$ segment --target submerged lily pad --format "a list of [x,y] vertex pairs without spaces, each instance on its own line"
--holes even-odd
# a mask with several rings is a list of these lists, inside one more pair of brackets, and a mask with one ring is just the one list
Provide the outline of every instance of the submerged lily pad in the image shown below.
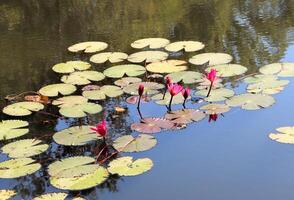
[[63,193],[59,192],[60,193],[50,193],[44,194],[40,196],[34,198],[33,200],[65,200],[68,195],[67,193]]
[[49,145],[45,144],[41,144],[42,142],[41,140],[31,139],[23,139],[25,140],[20,140],[7,144],[1,148],[2,152],[6,154],[8,154],[9,157],[14,158],[30,157],[33,156],[40,154],[46,151],[49,147]]
[[86,41],[88,42],[83,42],[75,44],[67,48],[71,52],[76,52],[83,51],[85,53],[93,53],[104,50],[105,49],[108,47],[108,44],[104,42],[96,41]]
[[213,68],[217,70],[217,76],[220,77],[228,77],[240,75],[245,73],[248,69],[245,67],[241,65],[235,64],[221,64],[223,65],[218,65],[211,67],[209,67],[204,71],[208,72]]
[[275,74],[281,77],[294,77],[294,63],[274,63],[272,64],[266,65],[260,68],[259,71],[263,74],[267,75],[271,75]]
[[235,96],[230,99],[226,100],[226,103],[228,106],[235,107],[241,106],[242,109],[251,110],[255,110],[268,107],[274,104],[275,102],[274,98],[268,95],[261,94],[257,94],[245,93],[247,94],[243,94]]
[[107,61],[114,63],[121,62],[128,58],[128,55],[126,53],[118,52],[104,52],[102,53],[96,54],[90,57],[90,60],[91,62],[99,64],[104,63]]
[[139,98],[141,98],[140,101],[141,103],[145,103],[150,101],[150,97],[145,95],[142,95],[141,97],[138,95],[133,95],[135,96],[131,96],[126,99],[126,102],[130,104],[137,104],[139,100]]
[[190,84],[195,83],[202,77],[202,74],[198,72],[190,71],[182,71],[180,72],[176,72],[168,74],[166,77],[169,76],[171,78],[172,82],[179,83],[177,82],[182,82],[186,84]]
[[92,80],[93,81],[100,81],[104,79],[105,77],[103,73],[95,71],[83,71],[81,72],[74,72],[68,75],[65,75],[61,77],[61,81],[68,84],[77,85],[83,85],[90,84]]
[[0,190],[0,196],[2,200],[7,200],[11,198],[17,194],[15,190]]
[[225,104],[207,104],[199,108],[202,110],[205,110],[206,113],[210,115],[217,114],[221,114],[229,111],[230,109],[230,107]]
[[97,89],[96,89],[88,91],[83,91],[82,95],[88,99],[93,100],[102,100],[107,98],[105,97],[117,97],[123,94],[123,93],[122,89],[116,86],[110,85],[105,85]]
[[59,94],[63,95],[67,95],[71,94],[76,91],[76,87],[74,85],[62,83],[58,83],[60,84],[53,84],[42,87],[39,91],[40,94],[44,96],[53,97],[58,96]]
[[196,55],[189,59],[189,62],[196,65],[202,65],[206,63],[208,63],[209,66],[212,66],[221,64],[225,64],[230,63],[233,59],[234,58],[230,55],[225,53],[204,53]]
[[187,61],[179,60],[164,60],[166,61],[155,62],[151,63],[146,66],[146,68],[149,72],[158,73],[167,73],[178,72],[183,71],[187,69],[186,62]]
[[131,45],[131,47],[138,49],[143,49],[141,48],[149,47],[151,49],[163,48],[164,47],[170,43],[171,42],[167,39],[163,38],[145,38],[134,41]]
[[5,120],[1,122],[0,123],[0,141],[3,140],[11,139],[19,137],[24,135],[28,133],[30,129],[26,128],[29,124],[27,121],[19,120]]
[[134,176],[139,175],[150,170],[153,166],[153,161],[148,158],[141,158],[134,161],[132,157],[126,156],[128,157],[121,157],[114,160],[109,163],[108,170],[111,174],[117,174],[121,176]]
[[89,69],[91,66],[88,62],[80,61],[68,61],[65,63],[61,63],[55,64],[52,68],[52,70],[58,73],[71,73],[75,71],[75,70],[79,70],[80,71]]
[[287,80],[266,80],[268,81],[263,81],[261,82],[248,85],[247,90],[247,92],[254,93],[272,94],[274,94],[278,93],[284,89],[284,85],[285,86],[290,82]]
[[114,84],[123,88],[124,87],[125,87],[133,83],[137,83],[142,81],[142,79],[135,77],[124,77],[120,79],[115,81]]
[[54,140],[57,144],[69,146],[79,146],[87,144],[90,142],[95,141],[99,139],[101,139],[101,137],[98,137],[95,132],[90,129],[92,127],[90,126],[75,126],[60,131],[54,134],[53,137]]
[[6,115],[17,116],[26,116],[32,114],[32,112],[36,112],[43,109],[44,107],[44,105],[40,103],[36,102],[17,102],[19,103],[14,103],[7,106],[3,108],[3,113],[8,114]]
[[112,78],[120,78],[126,75],[129,76],[133,77],[134,76],[139,76],[145,73],[146,71],[146,70],[143,66],[139,65],[131,64],[126,64],[124,65],[118,65],[111,67],[107,69],[103,72],[105,76]]
[[165,115],[165,118],[172,121],[173,122],[177,124],[187,124],[192,122],[196,122],[201,120],[205,118],[206,115],[201,111],[194,109],[182,109],[180,110],[172,111],[169,113]]
[[138,95],[138,89],[140,84],[143,84],[144,86],[144,94],[147,95],[156,94],[160,92],[159,90],[164,88],[165,86],[162,84],[161,84],[154,82],[140,82],[138,83],[134,83],[129,85],[124,88],[123,89],[124,92],[128,94],[134,95]]
[[[155,100],[155,103],[161,105],[169,105],[170,100],[171,96],[170,93],[167,92],[164,98],[165,99],[161,99],[163,98],[163,94],[157,94],[151,97],[152,100]],[[174,96],[172,101],[172,105],[181,104],[184,102],[184,98],[180,92],[179,94],[178,94]],[[192,98],[189,95],[188,99]]]
[[166,50],[172,52],[177,52],[183,50],[186,52],[191,52],[198,51],[204,48],[205,46],[202,42],[194,41],[177,41],[179,42],[175,42],[171,43],[165,47]]
[[144,151],[148,150],[152,148],[156,145],[157,141],[156,140],[153,136],[144,134],[139,134],[135,139],[133,136],[129,135],[125,135],[118,138],[114,141],[113,146],[116,150],[126,152],[137,152]]
[[143,51],[135,53],[134,53],[130,55],[129,54],[128,61],[135,63],[145,62],[144,61],[147,63],[154,62],[158,62],[164,60],[166,60],[168,57],[168,53],[161,51]]
[[223,101],[234,95],[234,91],[226,88],[218,88],[220,89],[215,89],[211,90],[209,97],[207,97],[206,96],[208,93],[209,89],[204,90],[200,90],[195,93],[195,95],[200,96],[201,96],[205,97],[204,100],[210,102]]
[[131,125],[131,129],[142,133],[157,133],[165,129],[170,129],[174,128],[174,123],[168,120],[161,118],[144,118],[138,123],[134,123]]
[[289,144],[294,144],[294,127],[288,126],[290,127],[282,127],[275,129],[279,132],[277,133],[271,133],[269,134],[269,138],[277,142]]
[[42,166],[38,163],[35,163],[35,160],[34,160],[30,158],[19,158],[15,159],[12,159],[1,162],[0,163],[0,178],[16,178],[29,175],[34,173],[40,169],[41,167]]

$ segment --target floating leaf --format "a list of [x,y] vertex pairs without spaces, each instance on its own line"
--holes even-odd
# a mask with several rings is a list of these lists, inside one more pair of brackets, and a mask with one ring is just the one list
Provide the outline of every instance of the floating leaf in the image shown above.
[[221,64],[225,64],[230,63],[233,59],[234,58],[230,55],[225,53],[204,53],[196,55],[189,59],[189,62],[196,65],[203,65],[206,63],[208,63],[209,66],[212,66]]
[[2,200],[7,200],[11,198],[17,194],[15,190],[0,190],[0,196]]
[[18,158],[16,159],[11,159],[6,161],[0,162],[0,178],[16,178],[29,175],[34,173],[40,169],[41,167],[42,166],[38,163],[33,163],[36,161],[30,158]]
[[45,144],[41,144],[42,142],[41,140],[31,139],[23,139],[25,140],[20,140],[4,145],[1,149],[3,153],[8,154],[9,157],[14,158],[30,157],[33,156],[40,154],[46,151],[49,147],[49,145]]
[[[211,84],[211,82],[206,78],[201,78],[203,79],[199,79],[195,81],[199,83],[199,85],[197,87],[198,90],[208,90],[210,88]],[[213,82],[212,89],[222,88],[223,86],[222,82],[221,84],[222,80],[222,79],[219,78],[217,79]]]
[[143,173],[149,170],[153,167],[153,161],[148,158],[144,158],[138,159],[134,161],[132,157],[126,156],[128,157],[124,157],[118,158],[110,162],[108,167],[108,171],[112,174],[117,174],[121,176],[135,176]]
[[198,51],[204,48],[206,46],[202,43],[197,41],[177,41],[179,42],[175,42],[171,43],[165,47],[166,50],[172,52],[177,52],[183,50],[186,52],[191,52]]
[[197,82],[201,77],[202,79],[202,74],[198,72],[190,71],[182,71],[180,72],[176,72],[166,75],[169,76],[171,78],[172,82],[179,83],[177,82],[182,82],[186,84],[191,84]]
[[146,68],[149,72],[158,73],[169,73],[183,71],[187,69],[186,62],[187,61],[179,60],[165,60],[167,61],[154,62],[147,65]]
[[165,115],[165,118],[172,121],[173,122],[177,124],[187,124],[192,122],[196,122],[201,120],[205,118],[206,115],[201,111],[194,109],[182,109],[180,110],[172,111],[169,113]]
[[101,139],[101,137],[98,137],[95,132],[90,129],[91,126],[75,126],[60,131],[54,134],[53,137],[54,140],[57,144],[69,146],[79,146],[87,144],[90,142],[95,141],[99,139]]
[[105,77],[103,73],[95,71],[83,71],[81,72],[74,72],[68,75],[65,75],[61,77],[61,81],[68,84],[79,85],[83,85],[90,84],[92,80],[93,81],[100,81],[104,79]]
[[244,79],[244,82],[249,84],[256,83],[271,81],[279,79],[278,78],[278,77],[273,75],[269,75],[257,74],[259,75],[250,76]]
[[129,76],[133,77],[134,76],[139,76],[145,73],[146,71],[146,70],[143,66],[139,65],[131,64],[126,64],[124,65],[118,65],[111,67],[107,69],[103,72],[105,76],[112,78],[120,78],[126,75]]
[[275,129],[279,132],[277,133],[271,133],[269,134],[269,138],[277,142],[289,144],[294,144],[294,129],[293,125],[292,127],[288,126],[290,127],[282,127]]
[[26,95],[24,98],[25,101],[37,102],[45,104],[48,104],[50,102],[48,96],[38,95]]
[[204,71],[208,72],[213,68],[217,70],[217,76],[220,77],[229,77],[244,74],[247,70],[247,68],[241,65],[235,64],[221,64],[223,65],[218,65],[210,67],[209,67]]
[[163,48],[164,47],[170,43],[170,41],[164,38],[143,38],[145,39],[140,39],[133,42],[131,45],[133,48],[140,49],[147,47],[149,47],[151,49]]
[[[165,97],[164,98],[163,100],[162,97],[163,99],[163,94],[159,93],[161,94],[157,94],[151,97],[152,100],[155,100],[155,104],[156,103],[160,105],[169,105],[170,100],[171,96],[170,93],[166,93]],[[181,104],[184,102],[184,98],[180,92],[179,94],[178,94],[174,96],[172,101],[172,105]],[[189,95],[188,99],[192,98]]]
[[26,116],[32,114],[32,112],[36,112],[43,109],[44,107],[44,105],[40,103],[36,102],[20,102],[12,104],[11,104],[3,108],[3,113],[8,114],[6,115],[17,116]]
[[88,62],[80,61],[68,61],[65,63],[61,63],[57,64],[52,67],[52,70],[58,73],[71,73],[75,71],[75,70],[79,70],[80,71],[89,69],[91,66]]
[[147,94],[149,95],[159,93],[159,90],[164,88],[166,87],[162,84],[161,84],[154,82],[141,82],[137,83],[134,83],[129,85],[124,88],[123,89],[124,92],[128,94],[134,95],[138,95],[138,88],[140,84],[143,84],[144,86],[144,92],[145,96]]
[[81,104],[89,102],[88,101],[88,99],[82,96],[74,95],[70,96],[68,96],[59,98],[53,101],[52,104],[57,106],[60,107],[72,107],[72,106]]
[[163,130],[164,129],[170,129],[174,128],[174,123],[168,120],[160,118],[145,118],[140,121],[142,122],[132,124],[131,127],[131,129],[142,133],[157,133]]
[[83,51],[85,53],[93,53],[104,50],[105,49],[108,47],[108,44],[104,42],[96,41],[89,41],[87,42],[83,42],[75,44],[67,48],[71,52],[76,52]]
[[220,89],[215,89],[211,90],[209,97],[206,97],[206,96],[208,93],[209,89],[204,90],[200,90],[195,93],[195,95],[201,96],[205,97],[204,100],[210,102],[223,101],[230,97],[232,97],[234,95],[234,91],[226,88],[218,88]]
[[107,61],[114,63],[121,62],[128,58],[128,55],[126,53],[118,52],[104,52],[102,53],[96,54],[90,57],[90,60],[91,62],[99,64],[104,63]]
[[122,89],[116,86],[110,85],[105,85],[97,89],[96,89],[88,91],[85,91],[81,94],[88,99],[93,100],[102,100],[107,98],[105,97],[117,97],[123,94],[123,93]]
[[5,120],[1,122],[0,123],[0,141],[3,140],[11,139],[19,137],[24,135],[28,133],[29,131],[29,129],[24,127],[26,127],[29,125],[27,121],[17,120]]
[[241,106],[242,109],[250,110],[254,110],[268,107],[274,104],[275,102],[274,98],[268,95],[261,94],[257,94],[245,93],[247,94],[243,94],[235,96],[230,99],[226,100],[226,104],[229,106],[234,107]]
[[227,112],[230,110],[230,107],[225,104],[208,104],[206,105],[205,105],[200,108],[201,110],[205,110],[206,113],[210,115],[217,114],[219,114]]
[[248,85],[247,90],[247,92],[254,93],[272,94],[274,94],[278,93],[284,89],[284,85],[285,86],[290,82],[287,80],[266,80],[268,81],[264,81],[257,83]]
[[53,84],[42,87],[39,91],[40,94],[46,96],[50,97],[54,97],[59,95],[59,92],[62,95],[67,95],[71,94],[76,91],[76,87],[74,85],[62,83],[58,83],[60,84]]
[[128,61],[135,63],[145,62],[143,61],[147,62],[146,63],[162,61],[162,60],[166,60],[168,57],[168,53],[161,51],[143,51],[135,53],[134,53],[130,55],[129,54]]
[[157,141],[156,140],[153,136],[144,134],[139,134],[135,139],[133,136],[129,135],[122,136],[118,138],[114,141],[113,146],[116,150],[126,152],[137,152],[144,151],[148,150],[152,148],[156,145]]
[[142,81],[142,79],[135,77],[124,77],[120,79],[115,81],[114,84],[123,88],[124,87],[125,87],[133,83],[137,83]]
[[271,75],[276,74],[281,77],[294,77],[294,63],[274,63],[272,64],[266,65],[260,68],[259,71],[263,74],[267,75]]
[[163,75],[161,74],[150,74],[152,75],[148,75],[147,78],[150,79],[156,79],[163,78]]
[[33,200],[65,200],[68,195],[67,193],[63,193],[59,192],[60,193],[50,193],[44,194],[40,196],[34,198]]
[[[137,104],[140,97],[138,95],[136,96],[131,96],[126,99],[126,102],[130,104]],[[145,95],[142,95],[141,98],[141,103],[145,103],[150,101],[150,97]]]

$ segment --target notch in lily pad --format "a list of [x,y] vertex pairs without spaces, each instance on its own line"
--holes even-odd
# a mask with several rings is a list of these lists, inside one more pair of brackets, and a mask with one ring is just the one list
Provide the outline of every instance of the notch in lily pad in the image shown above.
[[104,63],[108,61],[111,63],[116,63],[121,62],[127,59],[128,57],[129,56],[125,53],[121,52],[105,52],[97,54],[96,54],[90,57],[90,61],[94,63],[99,64]]
[[172,52],[176,52],[180,51],[191,52],[198,51],[204,48],[205,46],[202,42],[194,41],[177,41],[179,42],[175,42],[171,43],[165,47],[166,50]]
[[88,62],[80,61],[68,61],[64,63],[61,63],[55,64],[52,68],[53,71],[57,73],[71,73],[77,70],[77,71],[81,71],[89,69],[91,66]]
[[98,52],[103,50],[107,48],[108,46],[108,44],[104,42],[96,41],[86,41],[88,42],[83,42],[72,45],[67,49],[71,52],[76,52],[93,53]]
[[152,148],[156,145],[157,141],[153,136],[144,134],[141,134],[136,137],[129,135],[122,136],[118,138],[114,141],[113,146],[117,151],[121,152],[139,152],[148,150]]
[[171,42],[167,39],[163,38],[145,38],[137,40],[132,43],[131,42],[131,47],[138,49],[146,48],[155,49],[162,48],[169,44]]
[[26,121],[20,120],[4,120],[0,122],[0,141],[2,140],[6,140],[16,138],[24,135],[28,133],[29,131],[30,130],[26,127],[30,124]]
[[40,110],[44,109],[44,105],[40,103],[36,102],[18,102],[9,105],[3,108],[3,113],[4,113],[11,116],[25,116],[30,115],[34,112],[40,111]]
[[146,63],[157,62],[165,60],[168,58],[168,53],[161,51],[142,51],[140,52],[134,53],[130,55],[129,54],[128,61],[135,63],[139,63],[144,62]]

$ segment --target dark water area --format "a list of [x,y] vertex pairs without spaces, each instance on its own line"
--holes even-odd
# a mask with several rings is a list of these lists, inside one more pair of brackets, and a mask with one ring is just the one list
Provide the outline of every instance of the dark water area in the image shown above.
[[[171,0],[160,1],[150,0],[143,1],[127,0],[52,0],[48,1],[28,0],[0,0],[0,87],[1,109],[5,103],[3,98],[7,95],[20,93],[26,91],[35,91],[48,84],[59,82],[59,76],[52,71],[52,66],[57,63],[80,58],[79,56],[68,52],[67,47],[77,42],[94,40],[107,42],[109,46],[107,51],[121,51],[129,54],[138,51],[131,48],[130,44],[137,39],[151,37],[163,37],[172,41],[187,40],[202,41],[207,47],[200,52],[225,52],[233,56],[233,62],[248,67],[246,75],[254,73],[263,65],[276,62],[294,62],[294,0]],[[175,131],[167,131],[154,135],[158,141],[157,147],[145,152],[126,154],[136,158],[147,157],[153,160],[154,166],[149,172],[133,177],[111,177],[105,184],[80,192],[69,193],[73,196],[80,195],[89,199],[112,200],[148,200],[152,199],[157,200],[199,199],[204,200],[258,200],[262,199],[273,200],[293,200],[294,174],[294,145],[276,143],[268,138],[269,133],[282,126],[294,126],[294,84],[292,78],[290,83],[281,93],[274,95],[276,102],[272,107],[255,111],[246,111],[236,108],[218,118],[217,122],[209,123],[207,118],[197,123],[188,124],[187,128]],[[45,167],[52,161],[74,155],[90,155],[94,146],[64,148],[54,143],[51,138],[46,136],[63,129],[81,123],[73,119],[54,121],[46,125],[38,123],[48,116],[38,114],[24,119],[30,121],[30,133],[22,138],[42,137],[50,145],[50,149],[36,158],[42,162],[43,168],[33,175],[15,179],[0,180],[0,189],[15,189],[18,193],[17,199],[30,199],[41,194],[60,191],[50,185]],[[121,97],[109,99],[101,103],[104,108],[103,113],[91,116],[92,120],[98,122],[106,115],[109,125],[112,138],[133,133],[129,126],[140,119],[134,106],[126,104]],[[141,111],[144,117],[163,117],[167,108],[152,103],[144,104]],[[238,94],[245,91],[245,85],[233,79],[230,84]],[[114,106],[127,106],[129,111],[114,118],[113,112]],[[186,59],[198,53],[193,52],[176,58]],[[0,154],[0,161],[7,159],[6,155]],[[199,105],[188,103],[189,107],[197,108]],[[103,69],[112,65],[106,63]],[[98,71],[102,71],[98,66],[94,66]],[[8,119],[3,114],[0,119]],[[8,142],[0,142],[1,147]],[[85,55],[82,60],[89,60]],[[174,110],[181,107],[174,105]]]

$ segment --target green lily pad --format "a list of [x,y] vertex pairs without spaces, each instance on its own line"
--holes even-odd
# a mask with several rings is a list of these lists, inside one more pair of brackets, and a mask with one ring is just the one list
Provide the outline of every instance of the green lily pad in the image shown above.
[[107,61],[114,63],[121,62],[128,58],[128,55],[126,53],[118,52],[104,52],[102,53],[96,54],[90,57],[90,60],[91,62],[99,64],[104,63]]
[[187,69],[186,62],[187,61],[179,60],[166,60],[164,61],[154,62],[147,65],[146,67],[147,71],[155,73],[169,73],[183,71]]
[[144,118],[138,123],[134,123],[131,125],[131,129],[141,133],[157,133],[161,131],[166,129],[170,129],[174,128],[174,123],[169,120],[168,120],[161,118]]
[[88,99],[82,96],[74,95],[70,96],[68,96],[59,98],[53,101],[52,104],[53,105],[55,105],[59,107],[71,107],[75,105],[83,104],[88,102]]
[[260,68],[259,70],[262,74],[269,75],[273,75],[275,74],[281,77],[294,77],[294,63],[274,63],[272,64],[266,65]]
[[129,135],[122,136],[118,138],[114,141],[113,146],[116,150],[126,152],[137,152],[144,151],[148,150],[152,148],[156,145],[157,141],[156,140],[153,136],[144,134],[139,134],[135,139],[133,136]]
[[210,102],[223,101],[234,95],[234,91],[226,88],[218,88],[220,89],[215,89],[211,90],[209,97],[207,97],[206,96],[208,93],[208,89],[204,90],[200,90],[195,93],[195,95],[200,96],[201,96],[205,97],[204,100]]
[[110,162],[108,167],[108,171],[112,174],[117,174],[121,176],[134,176],[139,175],[150,170],[153,166],[153,161],[148,158],[144,158],[138,159],[134,161],[132,157],[126,156],[128,157],[124,157],[118,158]]
[[11,139],[19,137],[24,135],[28,133],[30,129],[26,128],[29,124],[27,121],[19,120],[5,120],[1,122],[0,123],[0,141],[3,140]]
[[128,94],[134,95],[138,95],[138,89],[140,84],[143,84],[144,86],[144,94],[147,95],[147,94],[149,95],[156,94],[160,92],[159,90],[164,88],[166,87],[162,84],[161,84],[154,82],[140,82],[138,83],[134,83],[127,86],[123,88],[123,91]]
[[33,200],[65,200],[68,195],[67,193],[63,193],[59,192],[60,193],[50,193],[44,194],[40,196],[34,198]]
[[204,48],[206,46],[202,43],[197,41],[177,41],[179,42],[175,42],[171,43],[165,47],[166,50],[172,52],[177,52],[183,50],[186,52],[191,52],[198,51]]
[[130,55],[129,54],[128,61],[135,63],[140,63],[145,61],[146,63],[157,62],[164,60],[166,60],[168,57],[168,53],[161,51],[143,51],[135,53],[134,53]]
[[17,194],[15,190],[0,190],[0,195],[1,199],[6,200],[10,199],[11,198]]
[[143,49],[141,48],[149,47],[151,49],[163,48],[164,47],[170,43],[171,42],[167,39],[163,38],[145,38],[134,41],[131,45],[131,47],[138,49]]
[[250,76],[244,79],[244,82],[250,84],[264,82],[273,81],[278,79],[278,77],[273,75],[269,75],[257,74],[259,75]]
[[204,53],[196,55],[189,59],[189,62],[196,65],[202,65],[206,63],[208,63],[209,66],[212,66],[221,64],[225,64],[230,63],[233,59],[234,58],[230,55],[225,53]]
[[76,87],[74,85],[62,83],[58,83],[60,84],[53,84],[42,87],[39,91],[40,94],[44,96],[53,97],[58,96],[59,94],[63,95],[67,95],[71,94],[76,91]]
[[77,85],[83,85],[90,84],[92,80],[93,81],[100,81],[104,79],[105,77],[103,74],[103,73],[95,71],[84,71],[80,72],[74,72],[68,75],[65,75],[61,77],[61,81],[68,84]]
[[287,80],[269,80],[267,81],[263,81],[261,82],[248,85],[247,90],[247,92],[254,93],[272,94],[274,94],[278,93],[284,89],[284,85],[285,86],[290,82]]
[[89,143],[90,142],[95,141],[99,139],[101,139],[101,137],[98,137],[95,132],[90,129],[92,127],[90,126],[75,126],[60,131],[54,134],[53,137],[54,140],[57,144],[69,146],[81,146]]
[[[197,87],[198,90],[208,90],[210,88],[211,84],[211,83],[208,79],[204,77],[204,78],[196,80],[196,81],[199,85]],[[213,82],[212,89],[216,89],[224,87],[225,86],[221,83],[222,81],[223,80],[219,78],[217,79]]]
[[275,103],[275,99],[272,97],[268,95],[261,94],[257,94],[245,93],[247,94],[243,94],[235,96],[230,99],[226,100],[226,103],[228,106],[235,107],[241,106],[242,109],[249,110],[255,110],[268,107],[274,104]]
[[[159,93],[161,94],[156,94],[150,98],[155,101],[156,104],[163,105],[169,105],[170,100],[171,96],[170,93],[167,92],[164,98],[165,99],[161,99],[163,98],[163,94]],[[180,92],[179,94],[178,94],[174,96],[172,101],[172,105],[181,104],[184,102],[184,98]],[[188,99],[192,98],[189,95]]]
[[46,151],[49,147],[49,145],[45,144],[41,144],[42,142],[41,140],[29,139],[23,139],[25,140],[20,140],[4,145],[1,149],[3,153],[8,154],[9,157],[12,158],[16,158],[29,157],[37,155],[42,153]]
[[104,42],[96,41],[89,41],[87,42],[83,42],[75,44],[67,48],[71,52],[76,52],[83,51],[85,53],[93,53],[104,50],[105,49],[108,47],[108,44]]
[[230,107],[225,104],[207,104],[199,108],[202,110],[205,110],[205,113],[210,115],[215,114],[221,114],[229,111],[230,109]]
[[123,88],[133,83],[134,83],[142,82],[142,79],[135,77],[124,77],[120,79],[119,79],[114,82],[114,84]]
[[271,133],[269,134],[269,138],[277,142],[289,144],[294,144],[294,127],[288,126],[290,127],[282,127],[275,129],[279,132],[277,133]]
[[77,70],[81,71],[89,69],[91,66],[88,62],[80,61],[68,61],[65,63],[59,63],[53,66],[52,69],[54,71],[58,73],[71,73]]
[[35,160],[34,160],[30,158],[19,158],[15,159],[12,159],[1,162],[0,163],[0,178],[16,178],[26,176],[34,173],[40,169],[41,167],[42,166],[38,163],[35,163]]
[[32,112],[36,112],[43,109],[44,107],[44,105],[40,103],[36,102],[20,102],[12,104],[11,104],[3,108],[3,113],[8,114],[6,115],[17,116],[26,116],[32,114]]
[[177,72],[171,73],[166,76],[168,76],[170,77],[172,81],[178,83],[178,82],[182,82],[186,84],[190,84],[195,83],[200,79],[202,78],[202,74],[198,72],[190,71],[180,71],[182,72]]
[[201,120],[205,118],[206,115],[201,111],[194,109],[182,109],[180,110],[172,111],[169,113],[165,115],[165,118],[177,124],[187,124],[192,122],[196,122]]
[[111,67],[107,69],[103,72],[105,76],[112,78],[120,78],[126,75],[129,76],[133,77],[134,76],[139,76],[145,73],[146,71],[146,70],[143,66],[139,65],[131,64],[126,64],[124,65],[118,65]]
[[208,72],[213,68],[217,70],[217,76],[220,77],[228,77],[235,76],[243,74],[247,71],[247,68],[241,65],[235,64],[221,64],[223,65],[218,65],[211,67],[209,67],[204,71]]
[[105,97],[117,97],[122,95],[123,93],[122,89],[116,86],[110,85],[104,85],[98,89],[87,91],[83,91],[82,95],[88,99],[93,100],[102,100],[107,98]]

